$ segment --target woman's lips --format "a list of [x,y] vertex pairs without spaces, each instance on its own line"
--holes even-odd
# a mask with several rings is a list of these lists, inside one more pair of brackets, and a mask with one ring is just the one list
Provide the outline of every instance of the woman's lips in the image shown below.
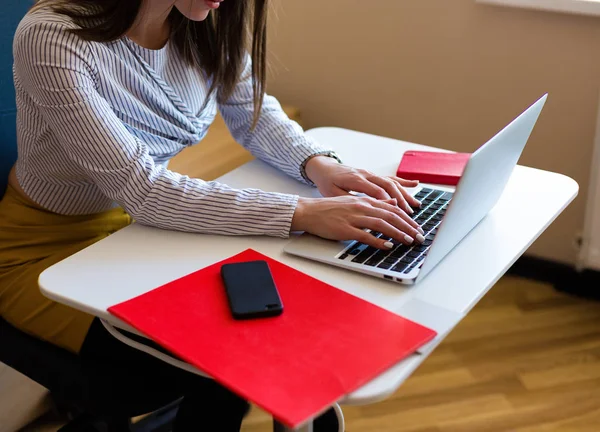
[[222,0],[217,1],[205,0],[204,1],[208,8],[212,9],[216,9],[219,7],[220,3]]

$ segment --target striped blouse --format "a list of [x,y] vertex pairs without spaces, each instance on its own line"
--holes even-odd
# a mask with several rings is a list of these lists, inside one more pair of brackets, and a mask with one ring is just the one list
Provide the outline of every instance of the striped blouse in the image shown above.
[[202,109],[210,84],[200,71],[187,65],[170,43],[160,50],[146,50],[125,37],[110,43],[87,42],[66,30],[76,27],[68,18],[46,9],[40,9],[27,15],[19,25],[14,41],[14,74],[18,111],[18,156],[16,172],[20,185],[31,199],[52,212],[69,215],[98,213],[120,204],[138,223],[169,229],[223,234],[288,236],[298,197],[252,189],[235,189],[217,182],[208,182],[175,173],[166,168],[167,162],[186,147],[201,142],[219,109],[233,137],[254,155],[300,181],[304,181],[301,170],[305,159],[324,150],[287,117],[274,97],[266,96],[258,126],[251,132],[253,116],[251,65],[248,57],[243,75],[231,97],[219,105],[214,94]]

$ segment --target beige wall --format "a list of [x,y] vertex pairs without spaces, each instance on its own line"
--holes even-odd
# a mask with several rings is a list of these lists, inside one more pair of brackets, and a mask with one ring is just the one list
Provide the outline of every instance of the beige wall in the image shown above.
[[533,254],[568,262],[575,260],[574,238],[582,227],[598,99],[598,81],[600,69],[600,19],[480,5],[470,0],[274,0],[277,17],[272,20],[270,49],[272,74],[268,90],[282,101],[300,107],[307,127],[334,125],[459,151],[472,151],[507,123],[544,92],[550,92],[550,99],[521,160],[522,164],[563,173],[576,179],[581,187],[580,196],[530,250]]

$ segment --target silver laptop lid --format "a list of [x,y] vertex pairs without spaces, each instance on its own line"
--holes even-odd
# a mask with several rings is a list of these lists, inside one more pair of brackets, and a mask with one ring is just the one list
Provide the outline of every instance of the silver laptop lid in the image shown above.
[[527,142],[547,99],[545,95],[480,148],[470,157],[449,207],[418,275],[417,280],[423,278],[482,220],[496,204],[502,193]]

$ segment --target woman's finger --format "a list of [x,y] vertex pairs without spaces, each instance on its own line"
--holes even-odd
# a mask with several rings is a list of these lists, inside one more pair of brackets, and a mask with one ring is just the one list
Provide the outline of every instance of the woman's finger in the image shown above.
[[402,192],[403,188],[396,182],[389,178],[381,177],[377,176],[373,176],[368,178],[369,181],[379,186],[385,190],[389,194],[391,198],[395,198],[398,202],[398,206],[404,210],[409,214],[413,214],[414,211],[409,204],[404,196]]
[[410,206],[418,209],[421,205],[420,201],[413,197],[408,191],[403,188],[408,187],[414,187],[418,186],[419,182],[417,181],[411,181],[407,180],[397,177],[390,177],[393,181],[397,183],[402,194]]
[[[402,243],[408,245],[412,245],[415,240],[412,236],[380,217],[360,216],[362,217],[357,218],[355,223],[358,225],[358,228],[367,228],[382,233],[382,235],[392,239],[399,243]],[[386,242],[386,239],[377,239],[380,240]],[[384,248],[390,248],[386,246],[384,243]]]
[[[403,219],[394,212],[384,209],[375,207],[371,207],[371,209],[366,208],[362,216],[365,216],[380,219],[391,225],[400,232],[401,232],[407,235],[411,238],[411,243],[415,238],[420,243],[426,240],[418,229]],[[398,237],[393,237],[399,241],[403,241],[404,236]],[[383,232],[380,229],[376,231]],[[359,228],[365,228],[364,226]]]
[[408,214],[397,206],[397,202],[395,199],[382,201],[372,199],[368,202],[374,207],[376,207],[395,213],[410,225],[416,229],[422,234],[424,233],[422,229],[416,221],[411,218]]
[[385,189],[368,180],[363,175],[357,176],[355,180],[351,181],[348,185],[344,185],[344,187],[356,192],[365,194],[376,199],[383,200],[388,200],[395,197],[390,196]]
[[395,245],[390,241],[383,239],[377,238],[362,229],[356,228],[352,228],[349,234],[349,240],[355,240],[359,242],[379,249],[388,250],[392,249]]
[[390,178],[400,183],[403,187],[407,187],[410,188],[415,187],[419,185],[419,181],[417,180],[409,180],[394,176],[390,177]]
[[425,241],[422,230],[419,226],[415,227],[412,223],[406,221],[400,217],[394,212],[391,212],[386,209],[383,209],[374,207],[372,211],[367,213],[368,216],[373,217],[379,218],[385,221],[404,233],[409,235],[411,238],[416,239],[419,244]]
[[341,188],[336,185],[332,185],[325,193],[321,192],[322,193],[324,197],[328,197],[345,196],[351,195],[349,192]]

